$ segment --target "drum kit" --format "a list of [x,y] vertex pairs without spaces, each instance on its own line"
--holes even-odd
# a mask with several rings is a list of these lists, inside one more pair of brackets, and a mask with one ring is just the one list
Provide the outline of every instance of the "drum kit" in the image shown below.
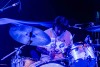
[[[38,61],[36,62],[32,60],[34,59],[27,57],[21,57],[19,54],[21,53],[21,49],[27,45],[33,46],[42,47],[50,43],[51,41],[50,37],[44,32],[40,29],[32,26],[21,24],[16,24],[12,26],[9,31],[10,36],[16,41],[23,44],[23,45],[17,48],[12,52],[7,55],[0,60],[4,60],[8,57],[15,53],[14,57],[11,60],[11,67],[54,67],[52,66],[59,67],[70,67],[74,64],[72,63],[78,62],[80,59],[85,60],[89,60],[87,59],[93,60],[91,59],[96,60],[95,63],[96,63],[96,67],[98,67],[97,60],[100,57],[96,54],[99,54],[100,56],[100,52],[99,51],[95,51],[95,48],[93,46],[91,41],[89,40],[90,41],[85,43],[83,42],[79,42],[72,44],[70,45],[72,46],[68,46],[67,50],[66,48],[67,53],[64,54],[66,54],[64,59],[56,60],[55,61],[53,60],[54,61],[51,60],[47,62],[43,63],[45,62]],[[100,26],[92,26],[94,27],[90,27],[86,29],[87,31],[94,32],[100,32]]]

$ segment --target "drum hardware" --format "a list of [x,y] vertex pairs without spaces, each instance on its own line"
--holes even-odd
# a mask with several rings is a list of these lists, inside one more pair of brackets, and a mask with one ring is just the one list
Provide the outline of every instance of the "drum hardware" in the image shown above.
[[96,59],[95,57],[96,61],[96,67],[98,67],[98,62],[100,59],[100,51],[96,51],[95,49]]
[[[12,60],[12,65],[13,63],[12,67],[16,67],[17,67],[18,62],[20,62],[22,60],[20,56],[18,55],[21,53],[21,49],[27,45],[22,45],[21,47],[17,48],[15,48],[15,50],[7,55],[0,60],[3,61],[4,60],[13,54],[16,53],[13,59]],[[16,65],[16,66],[15,66],[15,65]]]
[[[4,12],[3,11],[16,6],[19,5],[19,2],[14,3],[12,5],[8,6],[7,5],[6,3],[6,7],[7,6],[6,8],[4,5],[4,7],[0,9],[0,12]],[[8,3],[9,3],[9,2],[8,1]]]
[[100,25],[94,25],[92,26],[91,26],[85,29],[90,32],[91,32],[93,37],[94,37],[94,41],[93,39],[94,45],[92,42],[91,44],[93,44],[92,46],[96,46],[96,47],[100,46]]
[[1,59],[2,61],[6,59],[8,57],[15,53],[16,53],[12,60],[11,61],[11,67],[17,67],[21,64],[19,64],[21,60],[22,62],[22,60],[19,54],[21,53],[21,49],[27,45],[22,45],[21,47],[17,48],[15,48],[15,50]]
[[22,48],[15,48],[16,52],[15,56],[14,57],[11,61],[11,67],[21,67],[21,65],[23,65],[21,61],[23,60],[19,54],[21,53],[21,49],[25,46],[27,45],[23,45],[23,46],[20,47]]
[[92,40],[90,36],[91,35],[87,35],[84,41],[84,42],[88,44],[92,44]]
[[100,30],[100,25],[96,25],[86,28],[87,31],[92,32],[92,37],[93,35],[97,46],[100,46],[100,32],[99,34]]
[[21,51],[19,50],[26,46],[27,45],[22,45],[21,47],[17,48],[12,52],[1,59],[2,61],[6,59],[6,58],[10,56],[16,52],[16,56],[18,56]]
[[82,27],[80,27],[84,24],[75,24],[74,26],[70,26],[70,25],[67,27],[71,28],[82,29]]
[[[21,49],[26,46],[26,45],[23,45],[18,48],[15,48],[15,50],[1,59],[2,60],[3,60],[15,53],[16,53],[14,57],[12,58],[11,63],[11,67],[22,67],[23,65],[23,61],[22,63],[23,59],[19,54],[21,54]],[[28,43],[27,45],[28,45],[30,45],[31,41],[30,39]]]
[[100,39],[95,39],[96,43],[95,45],[100,46],[100,42],[99,41]]

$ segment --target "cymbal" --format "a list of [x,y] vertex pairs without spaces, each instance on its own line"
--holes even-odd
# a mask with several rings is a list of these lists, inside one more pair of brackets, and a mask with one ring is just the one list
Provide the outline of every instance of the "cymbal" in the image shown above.
[[100,32],[100,25],[96,25],[98,26],[94,26],[86,28],[87,31],[94,32]]
[[43,22],[37,21],[39,22],[33,21],[29,21],[19,20],[8,18],[0,18],[0,25],[9,24],[21,24],[19,23],[29,25],[36,26],[40,25],[48,28],[52,27],[52,26],[51,22],[53,21],[41,21]]
[[49,36],[43,31],[42,30],[35,27],[30,26],[21,24],[17,24],[17,25],[12,26],[9,31],[10,36],[16,41],[23,44],[27,45],[38,46],[43,46],[49,44],[51,40]]

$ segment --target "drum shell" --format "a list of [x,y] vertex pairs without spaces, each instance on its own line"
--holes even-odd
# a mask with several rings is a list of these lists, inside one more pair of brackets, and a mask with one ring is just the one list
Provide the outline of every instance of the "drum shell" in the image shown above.
[[81,45],[76,45],[73,47],[71,47],[69,56],[71,57],[72,61],[74,61],[78,59],[85,59],[86,58],[85,53],[86,55],[84,48],[84,46],[80,44]]
[[94,50],[92,46],[86,46],[85,49],[87,59],[89,57],[95,59],[96,58],[95,55]]

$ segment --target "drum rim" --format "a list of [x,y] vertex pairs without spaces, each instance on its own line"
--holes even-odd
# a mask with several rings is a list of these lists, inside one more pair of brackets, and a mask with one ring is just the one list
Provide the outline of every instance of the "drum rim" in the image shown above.
[[50,62],[46,62],[36,66],[37,67],[39,67],[45,64],[54,63],[61,65],[65,67],[65,65],[57,62],[55,61],[48,61]]

